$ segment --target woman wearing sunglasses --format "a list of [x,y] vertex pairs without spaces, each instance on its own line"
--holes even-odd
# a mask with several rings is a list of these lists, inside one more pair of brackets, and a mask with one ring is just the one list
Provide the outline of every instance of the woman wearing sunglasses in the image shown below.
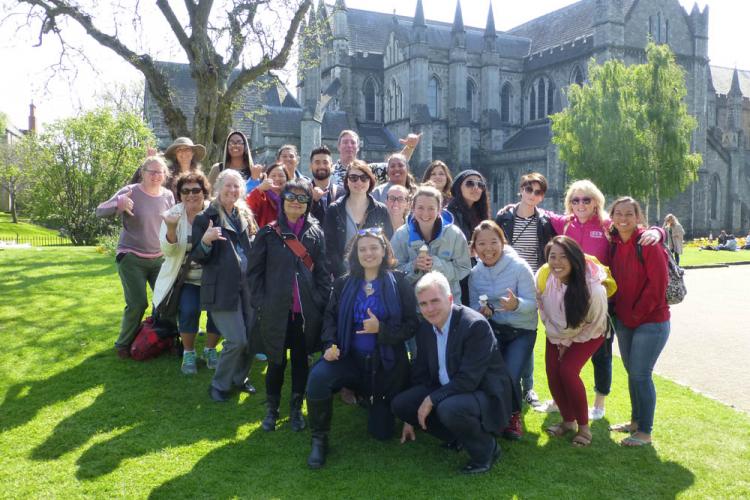
[[258,335],[259,343],[268,359],[266,378],[267,412],[262,424],[263,431],[272,431],[276,429],[288,349],[290,353],[292,381],[291,385],[290,420],[292,431],[301,431],[305,425],[301,410],[308,373],[308,354],[318,351],[320,346],[320,332],[323,314],[330,292],[330,275],[325,260],[325,243],[322,231],[315,218],[309,215],[312,199],[312,186],[304,178],[288,181],[281,194],[283,205],[276,224],[265,225],[259,232],[250,255],[249,277],[253,307],[260,311]]
[[[459,173],[455,179],[451,188],[453,199],[447,204],[447,209],[454,217],[454,224],[462,231],[467,242],[471,241],[472,233],[480,222],[489,218],[489,204],[486,181],[481,173],[475,170],[466,170]],[[461,279],[461,301],[464,305],[469,306],[468,277]],[[476,263],[476,259],[472,257],[471,263],[473,267]]]
[[364,161],[354,160],[346,169],[344,185],[345,195],[329,206],[324,225],[328,266],[335,279],[342,276],[348,271],[346,259],[347,246],[361,228],[379,227],[383,229],[386,238],[390,239],[393,231],[389,214],[386,206],[374,199],[371,194],[376,185],[376,179],[370,168]]
[[468,244],[461,230],[454,224],[452,215],[447,211],[442,211],[442,194],[432,185],[425,185],[417,189],[412,202],[412,213],[407,220],[407,223],[396,231],[392,240],[394,254],[398,262],[398,269],[406,273],[409,281],[414,285],[425,273],[439,270],[450,282],[454,303],[461,303],[461,293],[460,280],[470,275],[471,263]]
[[[610,241],[607,235],[612,223],[605,209],[605,198],[597,186],[589,180],[580,180],[572,183],[566,192],[565,201],[565,215],[560,215],[547,211],[556,234],[570,237],[578,243],[585,254],[595,256],[605,267],[610,265]],[[610,336],[592,358],[595,382],[595,402],[591,412],[591,420],[598,420],[605,416],[605,400],[611,389],[612,371],[612,360],[611,347],[613,336]],[[639,242],[643,245],[654,245],[665,239],[662,228],[652,228],[642,233]]]
[[384,440],[392,437],[394,429],[394,418],[390,410],[390,400],[403,389],[408,380],[409,364],[404,342],[412,336],[418,324],[415,296],[411,284],[407,282],[403,273],[394,270],[395,262],[390,244],[379,227],[358,230],[347,258],[350,272],[334,282],[333,291],[325,313],[322,336],[324,355],[311,371],[307,389],[307,404],[312,436],[312,448],[308,461],[310,468],[319,468],[325,463],[332,412],[332,395],[344,387],[354,388],[368,407],[368,430],[375,439]]
[[247,204],[251,208],[259,226],[262,227],[277,220],[281,203],[281,194],[285,184],[290,178],[288,173],[283,163],[274,163],[266,167],[263,178],[259,185],[248,194],[247,199]]
[[[197,373],[195,343],[201,312],[200,293],[202,266],[191,260],[186,269],[182,269],[193,245],[192,228],[196,216],[207,207],[210,188],[206,177],[201,171],[183,173],[175,181],[176,199],[178,203],[162,215],[163,220],[160,231],[160,243],[165,258],[154,288],[153,302],[155,309],[168,297],[181,272],[185,272],[184,281],[179,292],[177,314],[177,324],[184,349],[181,370],[186,376]],[[208,314],[207,336],[203,354],[208,369],[216,369],[218,358],[216,348],[220,336],[210,314]]]

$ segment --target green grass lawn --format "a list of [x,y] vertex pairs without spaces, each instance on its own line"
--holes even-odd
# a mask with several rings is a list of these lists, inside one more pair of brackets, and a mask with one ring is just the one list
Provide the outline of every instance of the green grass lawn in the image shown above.
[[[401,446],[395,439],[384,444],[367,437],[363,410],[336,403],[328,465],[321,471],[309,471],[304,463],[309,449],[309,432],[292,433],[288,426],[287,385],[279,430],[265,434],[258,425],[264,412],[262,395],[242,396],[226,405],[211,402],[206,393],[211,374],[203,368],[196,377],[182,377],[176,357],[165,357],[145,363],[118,360],[112,348],[123,304],[113,259],[88,248],[45,248],[0,251],[0,338],[4,339],[0,382],[0,498],[79,497],[176,498],[324,498],[453,498],[676,498],[737,498],[750,496],[750,417],[659,377],[656,382],[659,395],[653,448],[623,449],[616,444],[622,437],[608,433],[607,425],[629,418],[626,377],[619,359],[614,361],[614,384],[604,420],[593,423],[594,442],[589,449],[573,449],[567,440],[548,438],[541,429],[559,417],[529,412],[525,415],[526,434],[519,443],[500,442],[505,456],[489,475],[473,478],[461,477],[456,471],[467,458],[441,449],[435,439],[419,432],[416,442]],[[543,341],[537,340],[536,387],[541,397],[549,397],[543,366]],[[253,382],[261,389],[263,364],[257,363],[252,372]],[[592,385],[592,369],[583,369],[588,388]]]
[[700,250],[697,248],[690,247],[684,249],[680,264],[684,266],[699,265],[706,265],[732,263],[739,262],[750,262],[750,250],[741,250],[733,252],[727,251],[710,251]]
[[21,236],[58,236],[58,231],[32,224],[22,218],[19,218],[19,222],[15,225],[12,221],[11,215],[8,213],[0,212],[0,236],[5,235],[13,235],[17,234]]

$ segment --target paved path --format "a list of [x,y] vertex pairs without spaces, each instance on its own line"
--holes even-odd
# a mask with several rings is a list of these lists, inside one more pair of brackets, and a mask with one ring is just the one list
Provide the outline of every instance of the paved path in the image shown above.
[[750,283],[750,265],[708,269],[688,269],[685,276],[688,294],[682,304],[671,307],[672,317],[670,338],[656,365],[656,372],[665,377],[738,409],[750,413],[750,294],[748,290]]

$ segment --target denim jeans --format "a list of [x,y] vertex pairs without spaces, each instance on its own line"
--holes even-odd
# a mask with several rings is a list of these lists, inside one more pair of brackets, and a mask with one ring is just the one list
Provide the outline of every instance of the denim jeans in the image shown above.
[[612,345],[614,338],[612,334],[594,354],[591,359],[594,370],[594,379],[595,383],[594,388],[597,393],[606,396],[610,393],[612,381]]
[[533,353],[534,346],[537,334],[535,330],[524,334],[519,335],[509,342],[505,343],[498,341],[498,344],[507,368],[515,385],[520,389],[520,381],[522,373],[526,367],[531,353]]
[[532,346],[532,349],[522,371],[521,376],[521,387],[522,391],[521,394],[523,397],[526,393],[534,388],[534,351]]
[[634,329],[628,328],[617,319],[616,324],[616,333],[623,362],[628,375],[628,381],[631,403],[631,418],[633,422],[637,423],[638,431],[648,434],[652,432],[656,400],[656,393],[652,377],[653,368],[668,339],[670,331],[670,321],[643,324]]

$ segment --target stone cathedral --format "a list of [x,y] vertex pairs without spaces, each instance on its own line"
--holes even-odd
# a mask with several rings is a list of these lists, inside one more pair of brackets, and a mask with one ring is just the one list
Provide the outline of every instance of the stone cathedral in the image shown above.
[[[304,165],[311,149],[324,142],[334,151],[338,133],[346,127],[360,132],[363,159],[380,162],[387,153],[400,149],[397,139],[412,131],[424,134],[410,164],[417,174],[433,159],[442,159],[456,172],[470,166],[486,174],[494,208],[517,200],[517,181],[523,173],[537,170],[549,178],[551,187],[543,206],[560,211],[565,188],[569,181],[551,139],[549,116],[567,106],[565,87],[586,82],[589,61],[619,58],[630,64],[644,62],[647,40],[669,44],[686,75],[688,111],[699,120],[692,147],[704,157],[698,180],[677,198],[662,202],[661,213],[674,212],[690,235],[703,235],[723,229],[745,234],[750,228],[750,72],[709,65],[708,8],[686,11],[677,0],[582,0],[504,32],[497,31],[491,3],[484,28],[464,26],[461,2],[457,3],[453,24],[428,20],[421,0],[417,0],[413,18],[350,8],[341,0],[332,5],[321,2],[305,23],[321,25],[322,48],[313,51],[312,66],[299,72],[296,100],[281,83],[271,86],[260,99],[249,99],[264,109],[257,122],[238,117],[236,125],[251,137],[256,158],[270,158],[283,142],[299,145]],[[163,123],[146,96],[146,115],[159,136]],[[312,46],[310,40],[300,36],[300,47]]]

